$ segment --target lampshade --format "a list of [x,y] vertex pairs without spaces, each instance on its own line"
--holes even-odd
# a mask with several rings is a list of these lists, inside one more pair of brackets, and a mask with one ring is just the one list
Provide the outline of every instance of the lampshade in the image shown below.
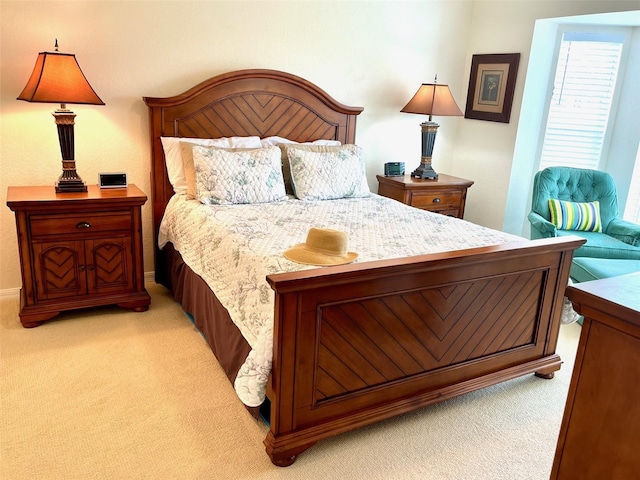
[[38,56],[32,74],[22,92],[16,99],[30,102],[70,104],[83,104],[104,105],[103,101],[99,98],[85,77],[78,64],[75,55],[55,52],[41,52]]
[[462,116],[463,114],[457,105],[447,85],[433,83],[435,84],[422,84],[416,93],[400,112],[430,115],[430,121],[432,115],[441,116]]

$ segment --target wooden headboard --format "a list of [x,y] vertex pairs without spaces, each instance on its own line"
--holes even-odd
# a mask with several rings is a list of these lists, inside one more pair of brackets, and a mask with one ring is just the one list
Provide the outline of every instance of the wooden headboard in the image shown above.
[[263,69],[250,69],[226,73],[211,78],[176,96],[164,98],[142,97],[150,111],[151,155],[151,191],[153,209],[154,243],[157,248],[157,232],[167,203],[174,193],[168,178],[160,136],[204,138],[214,138],[236,136],[281,136],[294,141],[303,142],[321,139],[334,139],[344,143],[355,143],[356,116],[364,110],[359,107],[349,107],[338,102],[321,89],[307,80],[285,72]]

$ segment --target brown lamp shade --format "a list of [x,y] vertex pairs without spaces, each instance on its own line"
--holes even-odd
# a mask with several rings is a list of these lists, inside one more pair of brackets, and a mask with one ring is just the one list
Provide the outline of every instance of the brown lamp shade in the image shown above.
[[74,55],[54,52],[41,52],[38,56],[32,73],[24,89],[17,99],[30,102],[70,104],[83,104],[104,105],[103,101],[98,97],[81,70]]
[[462,116],[463,114],[457,105],[450,91],[448,85],[440,84],[422,84],[416,93],[400,112],[409,113],[443,116]]

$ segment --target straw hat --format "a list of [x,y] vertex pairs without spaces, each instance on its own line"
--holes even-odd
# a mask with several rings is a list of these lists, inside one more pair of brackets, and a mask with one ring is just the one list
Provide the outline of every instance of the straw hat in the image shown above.
[[317,228],[311,228],[307,235],[306,242],[295,246],[284,252],[286,258],[295,262],[310,265],[326,266],[346,264],[352,262],[357,258],[358,254],[354,252],[347,252],[347,247],[348,241],[346,233],[337,230]]

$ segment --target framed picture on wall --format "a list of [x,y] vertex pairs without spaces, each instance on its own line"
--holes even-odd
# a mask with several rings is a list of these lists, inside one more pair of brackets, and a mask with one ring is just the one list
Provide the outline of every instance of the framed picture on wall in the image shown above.
[[465,114],[465,118],[475,119],[505,123],[509,123],[514,93],[516,77],[520,56],[519,52],[510,54],[473,54]]

